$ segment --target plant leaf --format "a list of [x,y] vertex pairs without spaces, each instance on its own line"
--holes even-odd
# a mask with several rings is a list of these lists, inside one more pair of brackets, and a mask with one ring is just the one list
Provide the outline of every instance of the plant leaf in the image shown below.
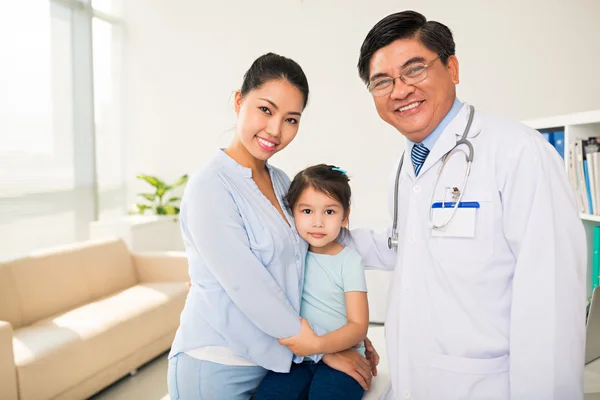
[[156,194],[158,197],[162,197],[166,192],[169,189],[166,187],[161,187],[157,189]]
[[171,197],[171,198],[167,200],[166,204],[168,204],[172,202],[176,202],[182,199],[180,198],[182,197]]
[[137,178],[140,179],[144,180],[154,187],[158,188],[162,188],[167,186],[165,183],[156,177],[152,176],[144,175],[138,175]]
[[167,215],[166,210],[164,206],[158,206],[156,209],[156,214],[159,215]]
[[165,205],[163,208],[165,212],[166,215],[175,215],[179,213],[179,208],[175,207],[171,205]]
[[144,214],[146,210],[150,209],[152,207],[145,204],[136,204],[137,207],[139,211],[139,214]]
[[143,180],[147,182],[151,185],[155,187],[159,187],[159,182],[158,178],[152,176],[142,175],[138,175],[137,178]]
[[181,177],[175,182],[171,184],[171,187],[174,188],[180,186],[184,184],[188,181],[189,176],[186,174]]
[[139,195],[152,202],[156,200],[157,195],[156,194],[142,193],[144,194],[139,194]]

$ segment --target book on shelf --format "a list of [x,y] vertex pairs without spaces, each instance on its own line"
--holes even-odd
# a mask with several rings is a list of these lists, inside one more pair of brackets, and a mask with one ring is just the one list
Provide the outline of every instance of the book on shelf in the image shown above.
[[600,265],[600,226],[595,226],[593,232],[593,244],[592,267],[591,288],[592,292],[599,285]]
[[579,212],[594,215],[600,215],[600,137],[591,137],[586,139],[576,139],[569,144],[568,148],[569,156],[568,175],[571,185],[575,191],[576,199]]
[[541,132],[542,136],[556,149],[560,156],[564,159],[564,153],[565,149],[564,144],[564,139],[565,135],[564,130],[545,130]]

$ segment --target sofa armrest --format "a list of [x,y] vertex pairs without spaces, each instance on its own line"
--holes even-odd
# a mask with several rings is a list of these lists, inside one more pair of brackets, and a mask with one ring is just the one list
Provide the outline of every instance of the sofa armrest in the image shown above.
[[145,252],[141,253],[133,253],[133,261],[137,272],[138,278],[140,282],[185,282],[189,281],[188,262],[185,252]]
[[18,395],[17,378],[15,362],[14,363],[13,340],[13,330],[10,323],[4,321],[0,321],[0,398],[4,400],[18,400]]

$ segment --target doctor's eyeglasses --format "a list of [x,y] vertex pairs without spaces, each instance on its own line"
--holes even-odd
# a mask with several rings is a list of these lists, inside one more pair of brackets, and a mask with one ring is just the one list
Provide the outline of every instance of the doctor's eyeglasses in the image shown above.
[[404,70],[402,72],[397,78],[387,77],[382,77],[374,79],[368,86],[368,90],[372,93],[372,95],[377,97],[386,95],[392,92],[393,88],[394,88],[396,79],[399,78],[407,85],[413,85],[418,83],[427,78],[427,69],[433,62],[440,58],[439,54],[438,56],[426,64],[420,63],[416,63],[412,64]]

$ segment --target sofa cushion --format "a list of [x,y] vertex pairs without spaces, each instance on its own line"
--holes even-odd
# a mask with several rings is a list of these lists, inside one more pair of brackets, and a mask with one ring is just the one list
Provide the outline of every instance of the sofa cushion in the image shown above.
[[15,328],[28,325],[37,321],[79,306],[84,304],[91,300],[90,292],[85,272],[81,267],[81,252],[78,247],[65,247],[46,253],[39,253],[7,263],[5,267],[10,269],[14,281],[15,297],[13,301],[17,302],[21,312],[21,321]]
[[93,242],[87,242],[87,244],[81,253],[82,260],[80,266],[85,269],[87,281],[87,285],[91,293],[92,299],[98,299],[115,293],[119,291],[133,286],[138,283],[138,280],[133,263],[132,256],[125,243],[118,239]]
[[13,342],[20,389],[20,400],[52,398],[101,370],[128,356],[163,336],[176,330],[179,324],[179,314],[183,308],[188,289],[183,281],[173,283],[148,283],[135,286],[103,299],[99,300],[16,331]]
[[0,263],[0,321],[5,321],[10,323],[14,329],[22,326],[22,317],[18,300],[18,292],[17,292],[11,266],[7,263]]
[[0,264],[0,300],[7,296],[8,306],[0,301],[0,320],[6,320],[12,323],[14,328],[18,328],[87,303],[91,301],[111,294],[137,284],[137,278],[131,256],[125,243],[118,239],[101,241],[90,241],[37,253],[20,259]]

